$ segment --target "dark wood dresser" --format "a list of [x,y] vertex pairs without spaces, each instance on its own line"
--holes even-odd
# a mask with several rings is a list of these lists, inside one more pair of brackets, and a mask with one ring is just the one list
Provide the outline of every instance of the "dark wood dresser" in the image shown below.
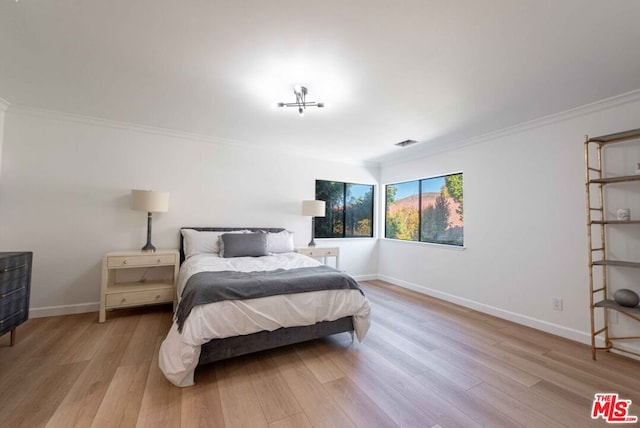
[[31,275],[32,259],[32,252],[0,252],[0,336],[11,331],[11,347],[15,342],[15,330],[17,326],[28,319]]

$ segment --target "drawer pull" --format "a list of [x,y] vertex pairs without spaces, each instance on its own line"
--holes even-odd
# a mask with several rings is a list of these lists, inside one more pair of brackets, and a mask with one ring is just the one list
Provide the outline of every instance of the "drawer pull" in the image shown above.
[[121,303],[125,303],[126,302],[126,298],[122,298],[121,301]]
[[27,266],[26,264],[21,264],[23,265],[14,266],[6,268],[0,270],[0,273],[4,273],[23,268]]
[[1,320],[0,321],[0,325],[10,320],[10,319],[15,317],[18,316],[24,312],[23,308],[22,310],[21,308],[19,311]]
[[160,299],[161,296],[160,295],[156,295],[155,299],[157,300]]
[[5,294],[0,295],[0,298],[4,298],[10,296],[19,292],[25,289],[25,286],[22,286],[22,287],[9,292]]
[[124,265],[127,265],[128,264],[128,260],[125,259],[123,262]]

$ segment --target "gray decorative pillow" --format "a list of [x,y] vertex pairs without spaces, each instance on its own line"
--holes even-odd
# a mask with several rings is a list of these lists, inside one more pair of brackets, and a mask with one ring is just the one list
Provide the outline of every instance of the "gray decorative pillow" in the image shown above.
[[267,246],[267,234],[261,233],[248,233],[238,234],[225,233],[221,237],[224,247],[223,258],[240,257],[255,257],[268,255]]

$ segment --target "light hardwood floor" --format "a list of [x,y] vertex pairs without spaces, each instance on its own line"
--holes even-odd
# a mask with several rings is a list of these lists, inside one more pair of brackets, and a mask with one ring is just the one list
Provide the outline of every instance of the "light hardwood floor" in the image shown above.
[[617,392],[621,398],[633,400],[630,414],[640,415],[640,362],[601,352],[597,362],[592,362],[588,347],[376,281],[362,283],[373,308],[373,325],[363,344],[352,343],[348,333],[200,367],[196,373],[197,386],[181,389],[168,384],[157,367],[157,350],[172,320],[168,308],[156,307],[110,312],[106,324],[97,323],[97,313],[33,319],[18,328],[17,345],[9,348],[9,334],[0,338],[0,427],[272,427],[473,427],[481,426],[502,427],[608,426],[603,420],[592,421],[590,413],[595,392]]

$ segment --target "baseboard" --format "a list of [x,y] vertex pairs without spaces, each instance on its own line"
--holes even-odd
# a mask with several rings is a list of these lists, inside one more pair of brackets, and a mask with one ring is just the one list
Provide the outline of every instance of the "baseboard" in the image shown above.
[[552,334],[581,343],[590,345],[591,341],[589,333],[580,331],[545,321],[508,311],[471,300],[463,298],[408,282],[380,274],[377,278],[395,285],[452,303],[519,324]]
[[99,312],[99,301],[94,303],[88,303],[69,305],[55,306],[34,308],[30,308],[29,313],[29,318],[36,318],[54,316],[66,315],[83,313],[94,312]]
[[639,349],[635,347],[622,345],[618,344],[618,347],[631,352],[631,353],[626,352],[622,352],[620,351],[615,349],[611,349],[610,352],[616,354],[629,358],[640,361],[640,355],[636,355],[636,354],[640,354],[640,349]]
[[370,274],[368,275],[363,275],[351,276],[357,281],[366,281],[375,280],[379,279],[379,275],[375,274]]

